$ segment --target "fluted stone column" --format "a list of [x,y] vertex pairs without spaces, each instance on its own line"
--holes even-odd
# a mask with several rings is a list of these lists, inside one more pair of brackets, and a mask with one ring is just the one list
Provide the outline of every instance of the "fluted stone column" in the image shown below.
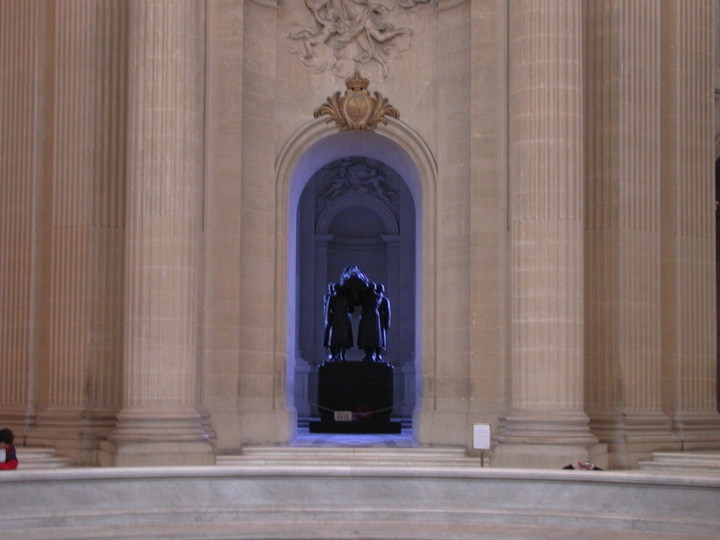
[[[14,223],[6,232],[13,231],[13,276],[7,283],[3,277],[3,289],[10,292],[15,314],[5,313],[2,319],[15,322],[20,333],[1,336],[0,342],[19,348],[4,357],[14,375],[0,378],[15,385],[8,393],[19,407],[21,395],[28,399],[28,412],[36,413],[35,426],[18,432],[29,445],[52,445],[73,463],[94,464],[99,443],[112,431],[120,402],[119,384],[122,325],[122,196],[124,142],[124,123],[117,111],[124,109],[124,81],[122,73],[113,73],[110,66],[121,67],[124,53],[124,4],[116,0],[89,2],[74,0],[61,3],[3,2],[1,19],[8,24],[1,49],[15,55],[16,61],[3,66],[2,71],[13,84],[3,95],[12,99],[9,118],[0,123],[11,131],[1,139],[15,142],[2,150],[3,160],[15,165],[2,176],[9,189],[1,198],[9,205],[3,212],[5,223]],[[32,427],[30,413],[24,428]]]
[[34,262],[36,255],[37,240],[35,236],[41,168],[37,166],[42,143],[35,128],[35,119],[38,112],[38,101],[34,92],[39,76],[38,62],[42,28],[42,18],[40,2],[0,2],[0,128],[0,359],[0,408],[3,424],[13,430],[20,441],[34,423],[35,369],[36,350],[33,329],[37,310],[33,308],[36,297]]
[[720,443],[720,419],[717,412],[717,369],[715,231],[714,163],[715,159],[713,116],[714,61],[713,52],[713,2],[709,0],[663,1],[662,23],[664,36],[663,95],[663,237],[663,376],[665,405],[685,449],[717,448]]
[[132,1],[129,6],[129,61],[127,202],[125,323],[123,408],[112,440],[115,444],[114,461],[115,465],[206,464],[214,463],[214,456],[195,406],[195,381],[198,356],[200,258],[204,132],[203,125],[203,52],[204,32],[203,1]]
[[634,468],[639,458],[647,458],[657,449],[679,449],[679,442],[672,432],[669,417],[661,410],[661,343],[660,234],[662,211],[660,202],[661,120],[660,83],[660,3],[654,0],[634,1],[612,0],[588,3],[586,22],[587,103],[586,198],[588,211],[586,237],[586,352],[586,400],[593,432],[609,446],[612,467]]
[[493,456],[493,465],[558,467],[579,458],[590,457],[600,461],[603,456],[593,456],[597,440],[590,432],[584,410],[583,373],[583,193],[582,54],[582,0],[515,0],[509,4],[510,14],[510,144],[509,153],[511,205],[511,408]]

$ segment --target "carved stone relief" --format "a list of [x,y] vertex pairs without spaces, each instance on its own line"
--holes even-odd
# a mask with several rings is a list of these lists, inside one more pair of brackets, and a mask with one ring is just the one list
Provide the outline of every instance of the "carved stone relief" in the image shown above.
[[395,217],[399,220],[399,202],[397,181],[394,177],[395,172],[386,170],[383,164],[369,158],[357,157],[341,158],[329,164],[316,173],[315,177],[316,187],[316,220],[328,205],[342,196],[356,194],[367,195],[377,199],[389,208]]
[[387,79],[389,62],[411,47],[413,31],[409,26],[409,15],[417,16],[416,7],[421,4],[428,4],[431,0],[304,0],[315,21],[306,25],[293,24],[286,38],[287,47],[312,73],[322,73],[331,68],[337,77],[346,78],[362,67],[368,68],[370,64],[379,65],[382,74],[380,80]]

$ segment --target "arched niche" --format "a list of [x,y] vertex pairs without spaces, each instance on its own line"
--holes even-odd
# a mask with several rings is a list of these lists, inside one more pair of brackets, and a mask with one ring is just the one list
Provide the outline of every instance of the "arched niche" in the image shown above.
[[276,164],[276,229],[277,233],[275,290],[275,374],[284,374],[284,396],[277,395],[283,385],[276,385],[276,403],[284,402],[286,409],[294,411],[297,277],[296,259],[297,233],[296,229],[298,205],[304,187],[316,171],[334,160],[351,155],[371,158],[384,163],[393,168],[405,181],[413,196],[416,214],[416,244],[415,309],[416,407],[421,406],[422,400],[435,397],[422,394],[423,373],[435,371],[435,260],[435,202],[437,167],[434,157],[424,140],[411,128],[399,120],[388,119],[388,124],[379,126],[373,131],[343,131],[319,118],[303,126],[291,136],[279,154]]
[[317,230],[318,234],[328,234],[330,231],[330,226],[339,214],[346,210],[349,205],[359,206],[364,207],[379,217],[382,222],[385,234],[398,234],[399,230],[398,224],[395,218],[387,207],[377,202],[377,200],[368,196],[356,196],[351,200],[348,198],[341,198],[324,209],[318,221]]

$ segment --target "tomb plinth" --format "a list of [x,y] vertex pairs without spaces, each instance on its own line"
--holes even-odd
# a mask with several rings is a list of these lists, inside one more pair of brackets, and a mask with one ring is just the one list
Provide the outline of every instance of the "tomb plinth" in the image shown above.
[[345,361],[343,362],[326,362],[318,368],[318,404],[320,415],[320,421],[311,422],[309,428],[311,433],[401,433],[401,422],[390,420],[393,404],[393,366],[384,362],[367,362]]

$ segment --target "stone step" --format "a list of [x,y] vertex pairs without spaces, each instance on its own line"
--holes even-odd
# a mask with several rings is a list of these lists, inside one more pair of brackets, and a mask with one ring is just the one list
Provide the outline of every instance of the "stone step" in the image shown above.
[[[311,422],[320,421],[320,417],[299,417],[297,424],[299,428],[308,428]],[[412,429],[412,418],[402,417],[396,418],[394,417],[390,419],[393,422],[399,422],[401,425],[401,429]]]
[[431,456],[466,456],[464,447],[417,447],[369,446],[365,447],[357,446],[247,446],[243,448],[243,454],[276,454],[280,455],[289,454],[307,454],[311,455],[324,454],[368,454],[399,455],[406,456],[407,454]]
[[[355,466],[408,467],[478,467],[482,464],[479,458],[467,456],[463,448],[428,448],[340,447],[246,447],[240,455],[222,455],[217,457],[217,464],[229,466],[246,465],[281,465],[296,466],[326,464],[337,466]],[[488,466],[488,458],[483,465]]]
[[687,472],[720,472],[720,452],[657,452],[652,455],[652,460],[645,460],[638,463],[640,469],[648,471]]
[[64,468],[70,466],[67,458],[61,457],[56,457],[54,448],[15,447],[18,459],[18,469],[27,470]]

